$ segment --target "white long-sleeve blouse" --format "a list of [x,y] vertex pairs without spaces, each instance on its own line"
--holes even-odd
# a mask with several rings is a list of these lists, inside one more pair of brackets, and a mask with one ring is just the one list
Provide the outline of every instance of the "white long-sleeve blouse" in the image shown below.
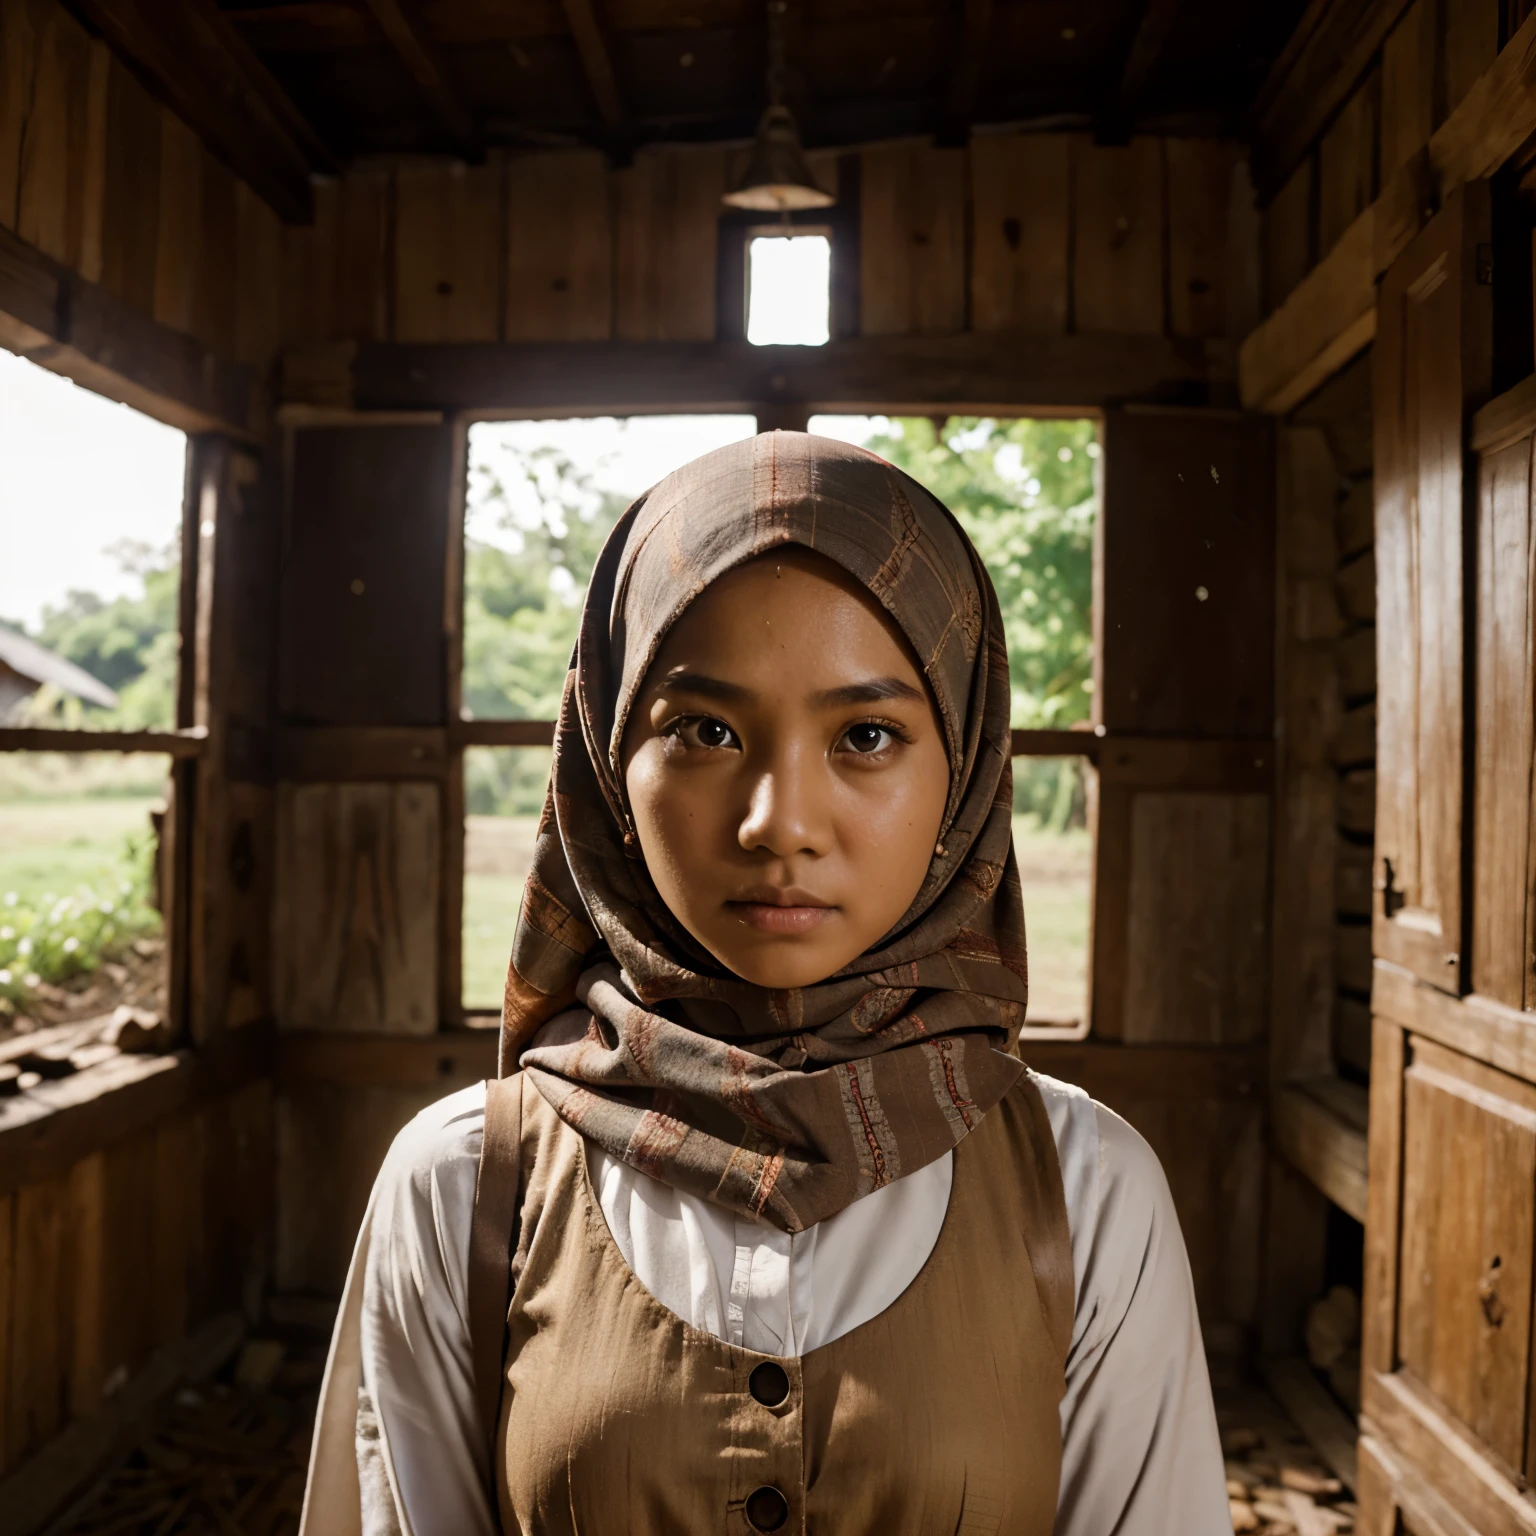
[[[483,1084],[429,1105],[398,1135],[378,1177],[359,1241],[328,1370],[305,1521],[305,1532],[346,1528],[377,1536],[496,1536],[498,1523],[481,1481],[466,1300],[469,1239],[484,1112]],[[1227,1536],[1231,1529],[1220,1448],[1187,1258],[1165,1178],[1154,1154],[1132,1127],[1077,1088],[1037,1075],[1061,1160],[1076,1282],[1076,1311],[1061,1412],[1064,1447],[1056,1536]],[[746,1220],[666,1185],[589,1146],[593,1183],[613,1240],[643,1286],[687,1323],[729,1342],[768,1354],[801,1355],[861,1325],[893,1303],[923,1266],[937,1239],[951,1193],[952,1154],[928,1165],[795,1236]],[[356,1480],[335,1475],[345,1436],[356,1446]]]

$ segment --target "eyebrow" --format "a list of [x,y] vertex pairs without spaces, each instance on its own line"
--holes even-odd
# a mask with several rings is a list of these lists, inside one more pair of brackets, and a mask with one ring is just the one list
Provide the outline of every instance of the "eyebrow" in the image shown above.
[[[843,707],[899,699],[920,701],[925,697],[921,691],[897,676],[884,676],[819,692],[811,696],[812,705],[823,708]],[[743,702],[753,697],[752,690],[696,671],[681,668],[667,674],[662,683],[669,690],[682,691],[727,702]]]

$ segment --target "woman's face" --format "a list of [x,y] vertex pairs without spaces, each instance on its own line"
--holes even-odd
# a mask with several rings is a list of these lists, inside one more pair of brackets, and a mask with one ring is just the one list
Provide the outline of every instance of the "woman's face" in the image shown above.
[[935,848],[949,786],[949,768],[939,721],[924,679],[895,625],[867,592],[833,563],[808,551],[789,549],[758,558],[712,583],[669,632],[633,706],[622,744],[626,783],[640,846],[657,889],[676,919],[720,962],[747,981],[777,989],[811,985],[837,971],[873,945],[907,910],[925,878]]

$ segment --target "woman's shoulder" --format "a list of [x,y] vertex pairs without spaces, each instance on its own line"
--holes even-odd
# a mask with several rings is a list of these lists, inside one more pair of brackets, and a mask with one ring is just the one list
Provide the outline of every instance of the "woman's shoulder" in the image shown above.
[[485,1083],[478,1082],[425,1106],[396,1133],[378,1176],[381,1188],[408,1186],[422,1192],[433,1186],[460,1185],[468,1174],[471,1194],[481,1151],[485,1110]]

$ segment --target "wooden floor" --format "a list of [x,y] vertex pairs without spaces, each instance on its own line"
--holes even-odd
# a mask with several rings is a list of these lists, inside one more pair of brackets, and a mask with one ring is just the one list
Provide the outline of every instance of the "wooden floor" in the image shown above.
[[[314,1414],[327,1341],[321,1329],[291,1326],[265,1329],[250,1340],[209,1380],[180,1385],[161,1401],[135,1447],[47,1531],[47,1536],[290,1536],[297,1531]],[[1217,1409],[1224,1442],[1235,1529],[1270,1536],[1327,1536],[1352,1530],[1352,1498],[1270,1393],[1255,1386],[1217,1388]]]

